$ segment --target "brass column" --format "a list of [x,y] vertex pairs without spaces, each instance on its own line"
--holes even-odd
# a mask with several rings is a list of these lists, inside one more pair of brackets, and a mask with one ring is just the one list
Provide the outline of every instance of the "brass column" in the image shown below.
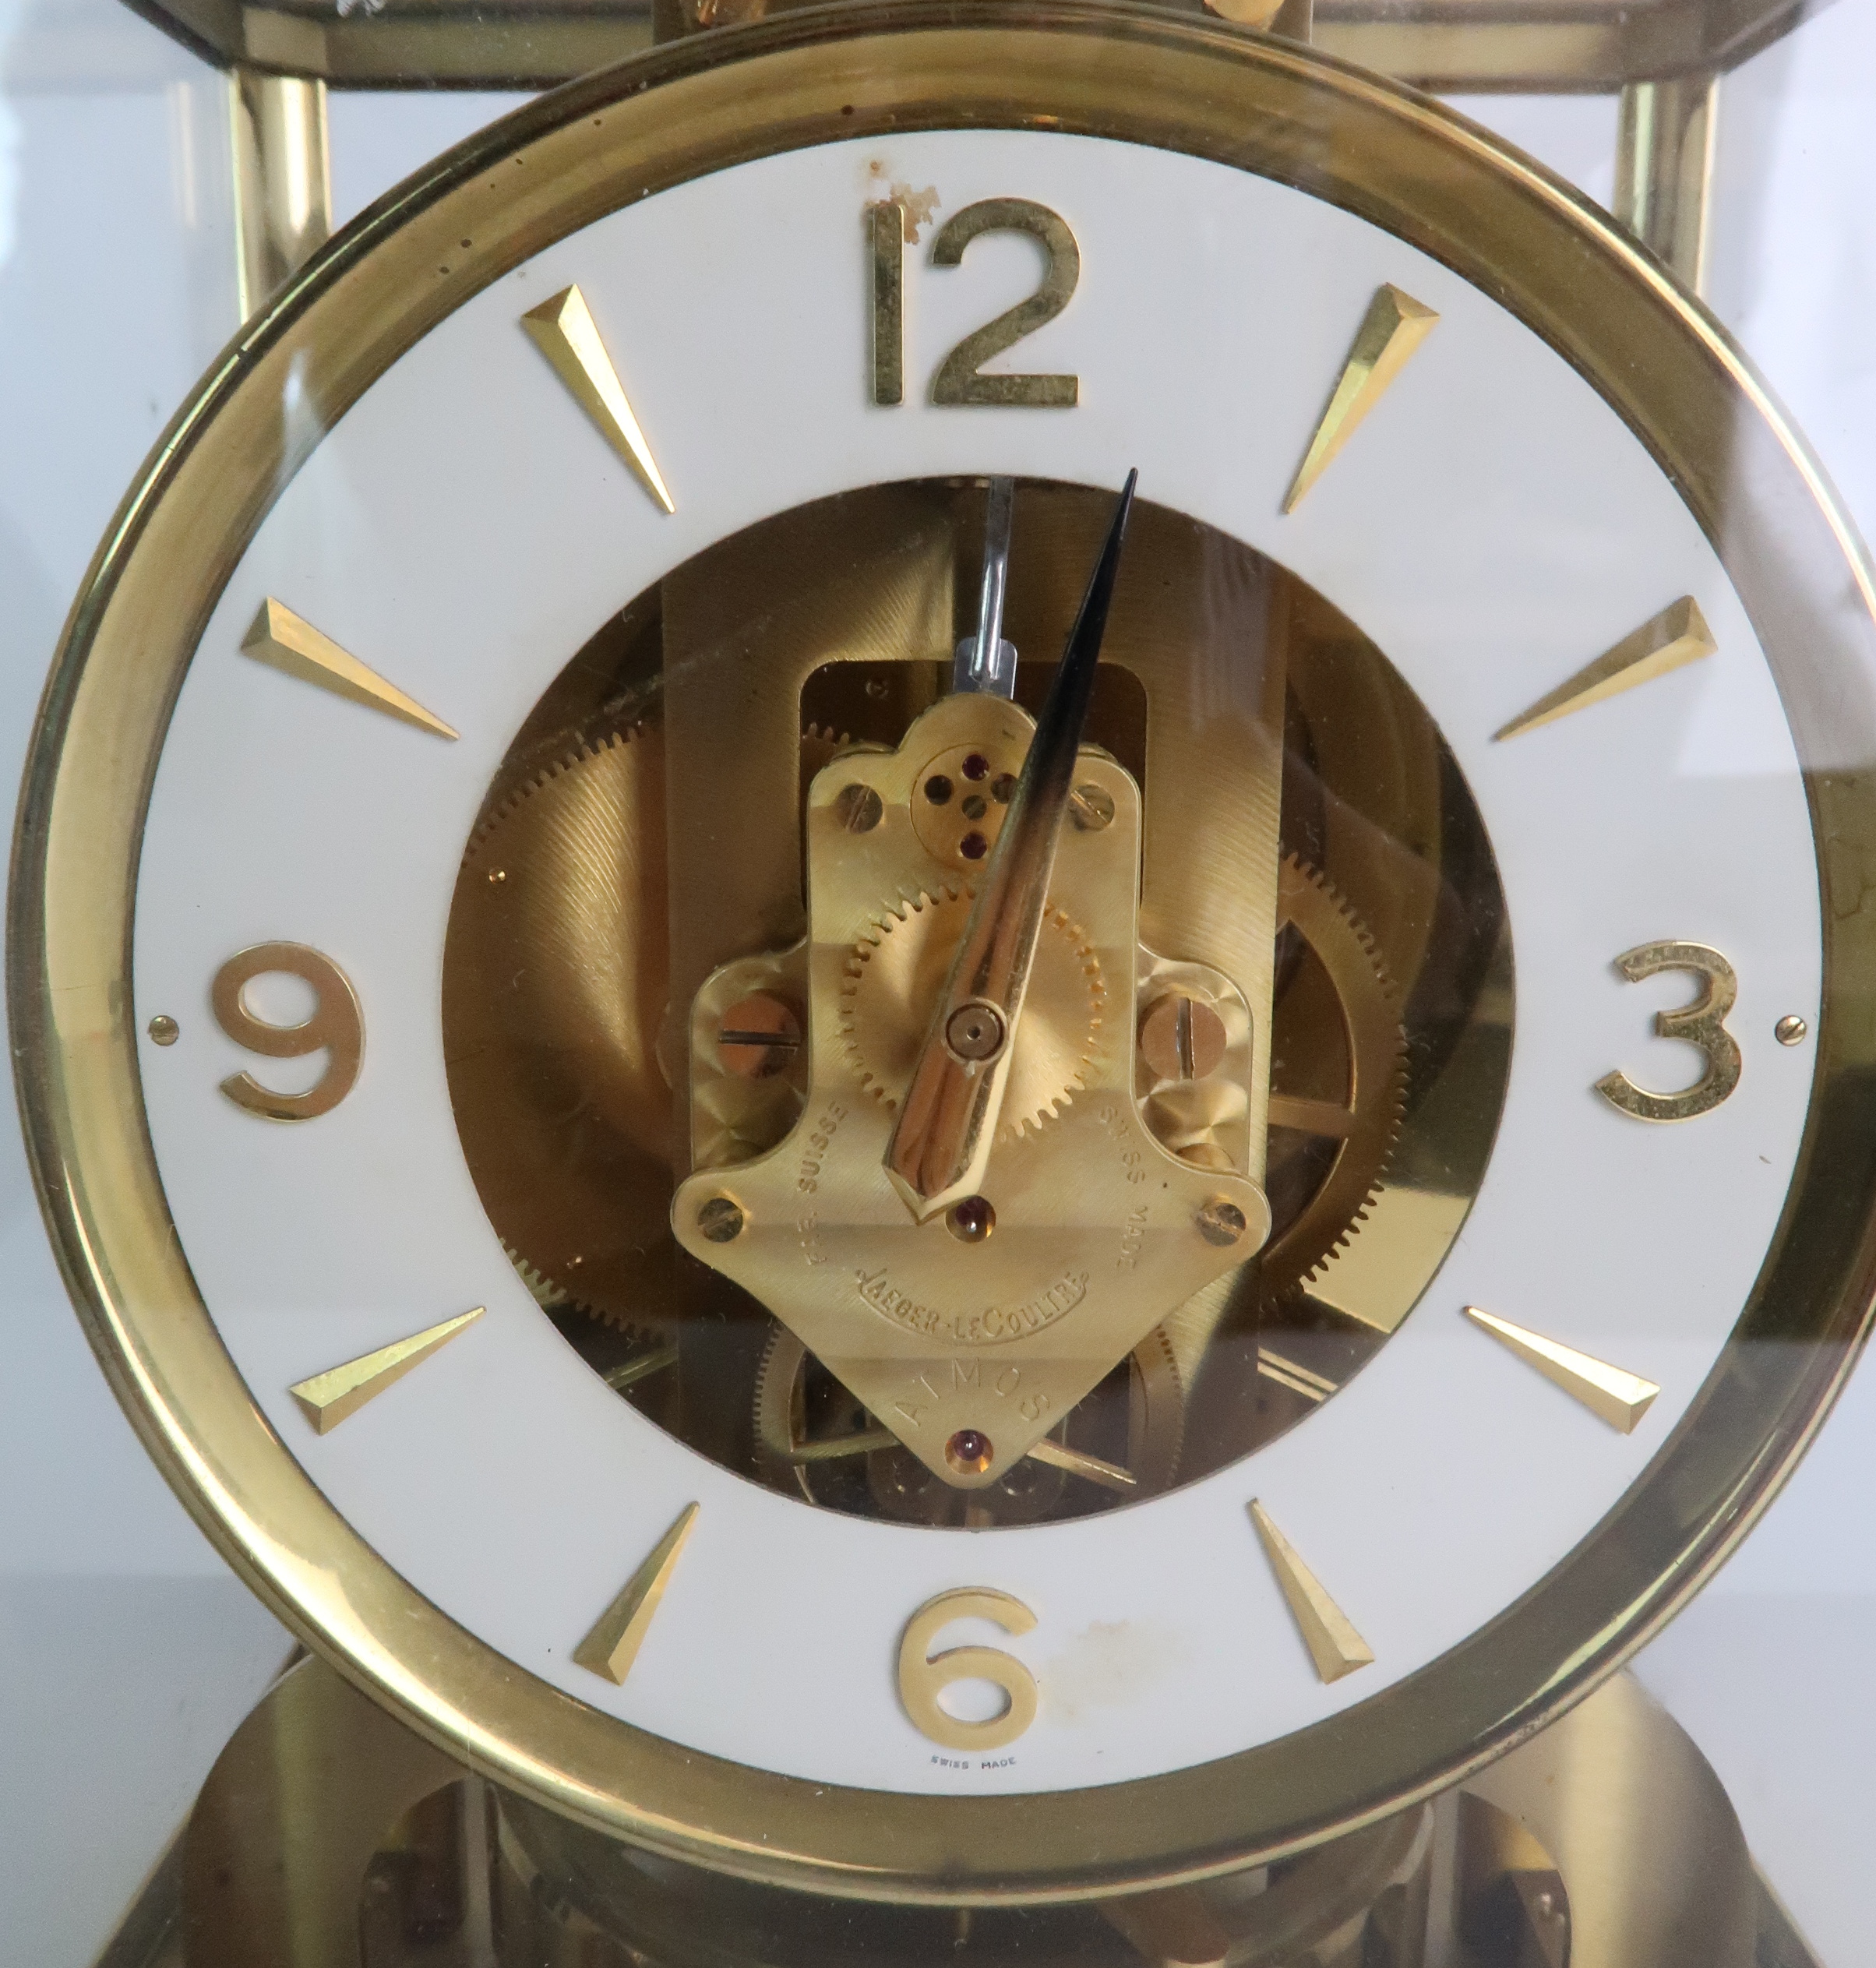
[[1620,91],[1613,216],[1694,291],[1701,291],[1705,276],[1708,203],[1718,107],[1719,77],[1709,73],[1629,83]]
[[323,81],[266,72],[237,65],[229,76],[240,310],[244,320],[257,310],[325,242],[331,230],[331,197],[326,84]]

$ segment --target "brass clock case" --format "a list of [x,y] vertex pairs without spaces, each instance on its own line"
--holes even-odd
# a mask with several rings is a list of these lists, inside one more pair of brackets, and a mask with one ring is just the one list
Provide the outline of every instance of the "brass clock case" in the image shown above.
[[[552,1808],[652,1848],[757,1878],[887,1900],[996,1903],[1120,1892],[1279,1857],[1381,1818],[1482,1763],[1585,1694],[1673,1612],[1745,1534],[1818,1425],[1865,1335],[1876,1256],[1876,1134],[1867,1120],[1876,1053],[1876,942],[1866,901],[1876,859],[1875,672],[1870,574],[1813,461],[1724,334],[1586,203],[1439,106],[1299,49],[1181,16],[1064,0],[984,7],[901,1],[806,12],[668,49],[577,84],[505,121],[380,204],[243,333],[163,439],[108,535],[74,611],[43,707],[16,834],[8,982],[29,1150],[61,1262],[108,1374],[151,1451],[231,1564],[340,1670],[451,1752]],[[883,1796],[774,1776],[703,1755],[606,1717],[519,1670],[421,1598],[333,1510],[258,1413],[220,1342],[175,1236],[144,1119],[127,980],[139,831],[171,708],[216,596],[280,488],[363,390],[455,306],[532,253],[615,207],[735,162],[820,141],[938,125],[1049,129],[1160,146],[1296,185],[1398,235],[1487,291],[1572,362],[1628,423],[1677,485],[1729,571],[1772,661],[1807,771],[1822,878],[1826,966],[1814,1098],[1797,1176],[1777,1236],[1726,1353],[1673,1434],[1618,1507],[1534,1589],[1469,1640],[1374,1699],[1260,1749],[1156,1778],[1084,1791],[960,1799]],[[282,418],[290,375],[302,411]]]

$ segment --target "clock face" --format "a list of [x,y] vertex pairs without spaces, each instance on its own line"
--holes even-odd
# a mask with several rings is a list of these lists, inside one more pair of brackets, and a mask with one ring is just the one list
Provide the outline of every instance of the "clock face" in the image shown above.
[[[1149,127],[897,127],[831,100],[822,125],[513,233],[459,296],[443,236],[531,196],[501,180],[615,139],[567,98],[439,179],[436,217],[368,226],[354,261],[442,282],[399,347],[339,390],[277,362],[273,412],[295,457],[204,578],[168,714],[153,707],[125,1007],[154,1178],[193,1295],[197,1367],[141,1398],[262,1444],[265,1486],[210,1454],[193,1480],[225,1520],[336,1513],[347,1557],[337,1570],[235,1539],[302,1617],[433,1726],[499,1730],[390,1636],[398,1605],[552,1715],[560,1763],[518,1723],[488,1753],[517,1779],[609,1823],[657,1808],[642,1756],[912,1799],[1042,1796],[1266,1769],[1317,1730],[1375,1741],[1391,1796],[1472,1755],[1505,1717],[1451,1703],[1437,1748],[1401,1748],[1414,1704],[1524,1617],[1516,1703],[1616,1659],[1720,1534],[1696,1504],[1646,1534],[1613,1528],[1717,1412],[1741,1462],[1818,1409],[1827,1379],[1737,1412],[1719,1398],[1797,1203],[1830,1001],[1812,790],[1780,630],[1652,431],[1535,304],[1426,235]],[[1084,722],[1050,686],[1099,635],[1077,612],[1128,471],[1139,476]],[[1011,481],[1005,612],[1015,692],[957,688]],[[1208,30],[1186,52],[1236,77],[1321,71]],[[1355,1807],[1315,1786],[1236,1836],[1270,1845]],[[1553,196],[1544,224],[1605,260],[1618,251]],[[1529,180],[1467,151],[1479,206]],[[1638,287],[1698,369],[1706,331]],[[707,1842],[729,1810],[716,1796],[668,1815]],[[1611,1613],[1571,1571],[1610,1549]],[[870,73],[902,72],[887,40],[849,48]]]

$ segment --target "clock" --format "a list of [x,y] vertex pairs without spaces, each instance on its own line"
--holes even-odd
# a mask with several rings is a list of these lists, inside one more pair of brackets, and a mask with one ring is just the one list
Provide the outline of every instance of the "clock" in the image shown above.
[[1184,15],[1089,5],[907,5],[807,12],[664,50],[543,98],[380,203],[248,329],[168,433],[100,552],[48,691],[15,848],[11,1005],[30,1144],[55,1243],[102,1361],[152,1451],[236,1569],[361,1688],[527,1800],[664,1856],[834,1895],[968,1905],[1139,1890],[1292,1855],[1433,1793],[1584,1696],[1680,1605],[1748,1529],[1819,1423],[1864,1333],[1876,1169],[1859,1105],[1871,1051],[1864,891],[1876,674],[1867,570],[1814,464],[1723,333],[1587,204],[1448,111],[1303,50]]

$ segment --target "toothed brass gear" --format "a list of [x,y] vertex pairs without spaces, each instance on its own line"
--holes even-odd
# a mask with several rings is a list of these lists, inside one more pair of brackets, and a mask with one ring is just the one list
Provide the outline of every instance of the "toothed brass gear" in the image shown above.
[[[654,718],[584,742],[508,794],[476,829],[459,873],[446,942],[443,996],[446,1066],[460,1136],[484,1209],[531,1293],[545,1303],[573,1304],[619,1326],[647,1332],[681,1310],[695,1276],[669,1234],[676,1112],[655,1051],[668,990],[665,774],[661,725]],[[847,742],[835,733],[811,726],[802,735],[803,783]]]
[[1357,1232],[1378,1190],[1402,1123],[1407,1074],[1406,1039],[1398,992],[1366,928],[1327,877],[1292,854],[1279,866],[1278,936],[1292,929],[1312,953],[1330,988],[1330,1003],[1307,993],[1305,979],[1288,994],[1280,986],[1274,1008],[1268,1173],[1274,1190],[1281,1177],[1285,1142],[1296,1144],[1324,1167],[1301,1207],[1278,1227],[1260,1259],[1261,1289],[1268,1296],[1317,1274]]
[[[883,912],[854,950],[842,987],[839,1028],[848,1054],[872,1095],[895,1109],[908,1083],[970,913],[975,891],[961,883],[943,887]],[[1084,1085],[1099,1043],[1107,993],[1100,963],[1082,930],[1065,914],[1053,908],[1044,915],[1014,1042],[997,1135],[1006,1139],[1044,1125]]]
[[805,728],[802,734],[799,783],[804,788],[816,774],[845,749],[850,749],[852,742],[847,735],[812,722]]
[[615,1323],[647,1328],[670,1303],[680,1258],[668,1230],[674,1103],[652,1050],[667,995],[665,793],[662,747],[657,727],[640,725],[579,747],[511,793],[476,831],[460,871],[446,944],[443,996],[446,1068],[460,1137],[485,1210],[531,1292],[583,1307]]

